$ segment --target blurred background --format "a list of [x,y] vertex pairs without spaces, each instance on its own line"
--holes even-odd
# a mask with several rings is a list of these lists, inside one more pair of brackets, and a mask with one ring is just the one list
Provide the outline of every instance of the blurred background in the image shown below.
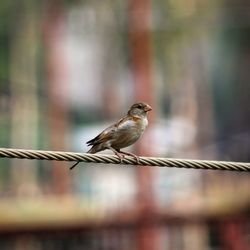
[[[245,0],[153,0],[106,0],[49,0],[39,1],[25,0],[15,1],[1,0],[0,8],[0,147],[87,152],[85,142],[124,115],[135,101],[145,101],[154,108],[149,115],[150,124],[142,139],[128,150],[141,155],[180,158],[224,160],[250,162],[250,29],[249,2]],[[248,173],[160,168],[139,168],[121,165],[80,164],[73,171],[69,171],[70,163],[59,162],[0,159],[0,250],[48,250],[52,249],[125,250],[250,250],[250,177]]]

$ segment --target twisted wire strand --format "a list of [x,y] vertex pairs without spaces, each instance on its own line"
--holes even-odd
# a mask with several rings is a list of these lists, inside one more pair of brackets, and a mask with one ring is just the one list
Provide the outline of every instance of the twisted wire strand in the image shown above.
[[139,163],[132,157],[128,156],[124,158],[122,162],[120,162],[120,159],[115,155],[93,154],[56,151],[30,150],[22,149],[0,148],[0,158],[7,158],[30,159],[45,160],[66,161],[73,162],[71,161],[79,162],[94,163],[117,164],[133,165],[142,166],[150,166],[184,168],[218,170],[245,171],[250,172],[250,163],[239,162],[221,161],[196,160],[178,159],[167,158],[149,157],[139,157]]

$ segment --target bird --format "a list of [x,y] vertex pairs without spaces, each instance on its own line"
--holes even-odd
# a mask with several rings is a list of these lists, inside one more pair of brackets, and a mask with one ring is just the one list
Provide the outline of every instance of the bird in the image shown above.
[[[99,134],[94,138],[86,142],[87,145],[91,147],[87,153],[95,154],[96,153],[108,149],[114,152],[119,158],[121,163],[126,154],[127,155],[131,156],[136,159],[137,163],[139,163],[139,157],[134,154],[129,152],[121,151],[122,148],[125,148],[133,144],[141,137],[145,130],[148,125],[148,121],[147,116],[148,112],[152,110],[151,106],[144,102],[139,102],[132,105],[125,116],[120,119],[115,123],[108,127]],[[79,162],[78,160],[70,169],[70,170],[74,168]]]

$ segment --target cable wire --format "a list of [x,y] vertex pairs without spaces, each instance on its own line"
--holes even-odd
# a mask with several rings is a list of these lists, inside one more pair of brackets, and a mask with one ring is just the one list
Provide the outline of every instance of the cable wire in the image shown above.
[[221,161],[195,160],[179,159],[152,157],[139,157],[139,163],[132,157],[127,156],[121,161],[117,156],[113,155],[96,154],[80,153],[71,152],[55,151],[31,150],[22,149],[0,148],[0,158],[8,158],[29,159],[46,160],[50,161],[54,160],[57,161],[82,162],[89,163],[120,164],[131,165],[144,166],[186,168],[200,169],[219,170],[242,171],[250,172],[250,163],[239,162]]

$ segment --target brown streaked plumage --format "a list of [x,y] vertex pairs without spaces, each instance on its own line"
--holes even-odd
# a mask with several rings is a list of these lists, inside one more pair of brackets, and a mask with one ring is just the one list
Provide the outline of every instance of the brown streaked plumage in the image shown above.
[[[121,151],[121,149],[129,146],[135,143],[141,136],[146,128],[148,124],[147,115],[148,111],[153,109],[147,104],[143,102],[135,103],[135,104],[131,106],[126,116],[125,116],[112,125],[107,128],[94,138],[88,141],[87,144],[88,146],[92,146],[90,150],[86,153],[91,153],[93,154],[107,149],[111,150],[119,157],[121,161],[127,155],[133,156],[138,162],[139,160],[138,156],[128,152]],[[69,169],[73,169],[79,162],[77,162]]]

